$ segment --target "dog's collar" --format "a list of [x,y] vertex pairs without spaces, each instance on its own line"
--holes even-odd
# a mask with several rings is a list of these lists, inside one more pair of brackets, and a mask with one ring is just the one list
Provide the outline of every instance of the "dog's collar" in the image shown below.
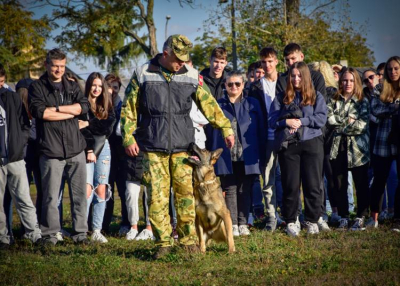
[[215,177],[214,179],[202,182],[201,184],[210,185],[208,184],[213,184],[216,180],[218,178]]

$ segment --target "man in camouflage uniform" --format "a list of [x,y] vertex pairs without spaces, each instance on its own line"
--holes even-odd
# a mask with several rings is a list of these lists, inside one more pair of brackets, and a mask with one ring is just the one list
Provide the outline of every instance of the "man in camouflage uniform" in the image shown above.
[[195,210],[192,182],[192,168],[187,159],[189,155],[188,148],[194,140],[194,129],[189,115],[193,99],[214,128],[220,129],[228,147],[232,147],[234,141],[233,134],[229,120],[225,117],[197,70],[185,65],[185,61],[189,61],[189,50],[193,45],[184,35],[171,35],[163,45],[163,52],[135,71],[126,90],[126,94],[121,113],[121,128],[125,150],[129,156],[137,156],[140,148],[144,153],[143,167],[144,171],[143,179],[149,193],[149,213],[150,219],[156,239],[156,244],[161,247],[155,256],[157,258],[169,252],[173,243],[171,236],[171,229],[168,205],[171,182],[175,193],[175,206],[177,210],[178,223],[177,227],[180,244],[190,251],[196,251]]

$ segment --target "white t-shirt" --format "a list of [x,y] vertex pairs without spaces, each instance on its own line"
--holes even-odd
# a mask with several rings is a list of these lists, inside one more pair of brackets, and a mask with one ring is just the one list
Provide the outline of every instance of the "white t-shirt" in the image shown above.
[[[271,105],[275,97],[276,87],[276,85],[277,81],[269,81],[265,78],[262,78],[261,81],[264,93],[264,97],[268,114],[269,114]],[[268,140],[274,140],[274,129],[268,128]]]

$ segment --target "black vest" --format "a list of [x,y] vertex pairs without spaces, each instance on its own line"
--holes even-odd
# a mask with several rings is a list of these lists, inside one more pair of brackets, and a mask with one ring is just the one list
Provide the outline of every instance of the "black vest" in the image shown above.
[[186,66],[173,75],[170,83],[165,79],[155,58],[149,63],[141,67],[137,74],[140,88],[139,97],[139,109],[140,117],[135,136],[141,150],[149,152],[159,152],[174,153],[187,151],[191,143],[194,142],[194,129],[192,121],[189,115],[192,105],[192,101],[198,86],[198,72],[195,70]]

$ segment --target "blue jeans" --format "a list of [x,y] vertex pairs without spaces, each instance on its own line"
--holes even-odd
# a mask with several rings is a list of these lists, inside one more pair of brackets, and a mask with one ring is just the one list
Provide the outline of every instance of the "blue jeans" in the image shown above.
[[[111,155],[110,147],[108,141],[107,139],[102,150],[95,163],[86,163],[87,177],[87,184],[92,185],[92,191],[91,195],[87,199],[87,215],[89,215],[90,205],[93,204],[93,218],[92,222],[93,230],[101,230],[106,206],[106,202],[110,199],[111,196],[110,185],[108,184],[110,171]],[[97,193],[96,190],[99,185],[106,185],[105,199],[100,198]]]
[[349,212],[353,212],[354,210],[354,196],[353,183],[353,179],[351,171],[349,171],[348,174],[348,188],[347,190],[348,198]]
[[387,180],[387,182],[386,189],[384,193],[384,197],[382,207],[383,211],[384,210],[388,208],[393,209],[394,207],[394,200],[397,187],[398,184],[397,173],[396,161],[393,161],[390,170],[389,176]]

